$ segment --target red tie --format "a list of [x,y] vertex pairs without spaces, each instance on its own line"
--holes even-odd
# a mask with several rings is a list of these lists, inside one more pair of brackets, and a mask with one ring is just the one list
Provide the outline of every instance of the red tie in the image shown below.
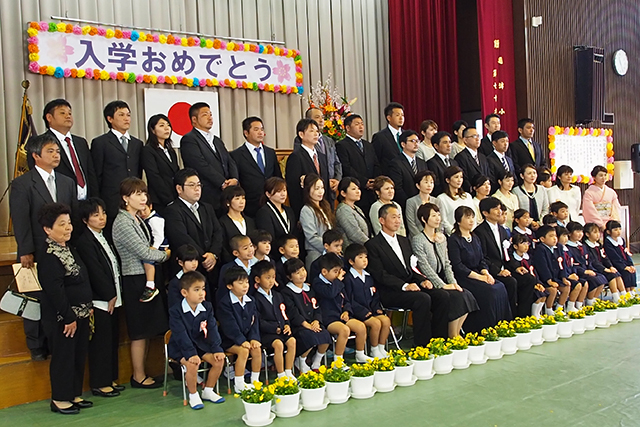
[[319,176],[320,174],[320,167],[317,154],[315,153],[314,152],[313,159],[314,165],[316,170],[318,174]]
[[81,188],[85,188],[85,183],[83,175],[75,152],[73,146],[69,137],[65,137],[65,141],[69,149],[73,167],[75,172],[77,183]]

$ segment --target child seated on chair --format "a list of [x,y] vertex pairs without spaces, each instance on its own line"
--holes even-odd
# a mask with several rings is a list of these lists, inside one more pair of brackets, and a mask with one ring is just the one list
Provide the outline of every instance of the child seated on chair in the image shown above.
[[385,346],[390,330],[390,318],[384,314],[380,301],[379,294],[375,288],[373,279],[365,269],[368,265],[368,259],[367,250],[364,245],[354,243],[348,246],[345,251],[345,258],[351,267],[343,279],[347,294],[350,300],[353,313],[355,318],[363,322],[369,329],[369,339],[371,347],[371,357],[387,358]]
[[[298,240],[293,234],[287,234],[280,237],[277,242],[278,251],[280,255],[279,259],[275,259],[276,267],[276,281],[280,286],[276,287],[277,290],[281,290],[289,282],[289,278],[285,270],[284,265],[288,260],[299,257],[300,249]],[[305,280],[306,278],[306,269],[305,271]]]
[[[323,244],[324,250],[323,254],[334,253],[342,260],[342,248],[344,240],[342,232],[336,229],[329,229],[323,233]],[[311,263],[309,270],[309,282],[312,283],[317,279],[320,274],[320,257]]]
[[[276,274],[275,267],[266,259],[255,264],[251,270],[251,277],[258,288],[254,295],[255,302],[258,309],[261,339],[268,352],[273,352],[275,365],[278,377],[286,376],[293,379],[292,371],[295,358],[296,346],[296,341],[292,334],[291,328],[287,314],[283,296],[278,292],[272,292],[276,282]],[[286,345],[286,354],[283,352]]]
[[[254,247],[249,237],[244,235],[239,234],[230,238],[229,245],[235,258],[235,259],[223,265],[220,270],[217,294],[217,299],[228,293],[226,283],[224,283],[225,272],[232,267],[242,267],[248,276],[251,268],[257,261],[254,257]],[[250,279],[250,288],[249,293],[252,294],[256,289],[250,289],[254,286]]]
[[[223,281],[228,291],[218,299],[218,316],[222,333],[222,346],[226,352],[236,355],[234,388],[236,393],[242,392],[247,386],[252,387],[253,383],[259,380],[262,358],[258,314],[255,302],[247,294],[249,287],[248,275],[244,268],[239,266],[232,266],[225,271]],[[251,359],[251,384],[247,385],[244,381],[245,366],[250,355]]]
[[271,234],[265,230],[257,229],[252,231],[248,234],[254,247],[254,257],[256,261],[261,261],[265,260],[271,262],[275,267],[275,261],[270,258],[268,254],[271,252],[271,248],[272,238]]
[[[199,260],[201,257],[198,251],[193,245],[186,244],[179,247],[176,251],[176,258],[181,270],[170,280],[167,288],[168,306],[169,308],[176,304],[181,302],[183,298],[181,294],[181,288],[180,281],[185,273],[198,270]],[[209,284],[207,280],[205,283],[205,290],[208,295],[209,292]]]
[[341,280],[344,276],[343,263],[339,256],[334,253],[328,253],[320,257],[320,275],[313,280],[312,288],[319,297],[319,301],[329,333],[336,335],[336,341],[334,353],[334,361],[343,357],[347,342],[351,333],[355,334],[356,348],[355,357],[357,363],[364,363],[373,360],[365,354],[367,330],[365,324],[353,317],[351,305],[344,285]]
[[[185,379],[189,395],[189,403],[192,409],[200,409],[204,407],[202,400],[206,400],[216,403],[221,403],[226,400],[214,392],[213,388],[216,384],[223,368],[224,362],[224,356],[221,338],[219,334],[211,303],[205,300],[205,278],[200,272],[192,271],[184,274],[180,280],[182,299],[181,303],[173,305],[169,311],[169,321],[171,336],[168,346],[168,356],[179,362],[186,370]],[[211,365],[201,398],[197,391],[197,382],[198,368],[203,360]]]

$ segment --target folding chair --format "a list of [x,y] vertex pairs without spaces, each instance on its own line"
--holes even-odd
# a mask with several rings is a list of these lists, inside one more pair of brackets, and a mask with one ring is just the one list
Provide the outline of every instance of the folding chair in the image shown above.
[[406,333],[408,322],[408,314],[412,311],[408,308],[392,307],[383,307],[383,310],[389,312],[399,312],[403,313],[403,318],[401,332],[399,337],[397,337],[393,328],[393,325],[390,326],[390,332],[392,336],[395,345],[396,345],[397,349],[401,349],[400,344]]
[[[225,352],[225,364],[224,373],[227,379],[227,393],[231,395],[231,381],[229,371],[230,373],[230,368],[232,364],[230,358],[237,356],[233,353]],[[268,381],[267,368],[265,362],[264,370],[266,381]],[[247,360],[248,363],[251,359],[252,360],[250,355]],[[264,353],[264,348],[263,351]],[[243,375],[244,377],[244,372]]]
[[[269,386],[268,369],[268,358],[273,358],[275,355],[274,351],[268,354],[265,348],[264,347],[262,348],[263,352],[263,360],[265,375],[265,384]],[[287,353],[286,345],[283,351],[283,358]]]

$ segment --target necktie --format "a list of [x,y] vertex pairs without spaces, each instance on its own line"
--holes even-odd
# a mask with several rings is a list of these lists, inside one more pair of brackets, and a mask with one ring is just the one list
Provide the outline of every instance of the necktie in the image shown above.
[[128,141],[126,137],[125,136],[121,136],[120,139],[121,144],[126,153],[127,149],[128,151]]
[[197,209],[195,205],[191,205],[190,208],[190,209],[196,218],[199,223],[201,223],[200,217]]
[[55,179],[53,174],[51,174],[48,178],[46,182],[46,185],[51,196],[53,201],[57,203],[57,199],[56,188]]
[[402,147],[399,141],[400,135],[400,131],[398,131],[398,133],[396,135],[396,142],[400,152],[403,152]]
[[82,171],[81,171],[79,163],[73,146],[69,137],[65,137],[65,141],[68,147],[77,183],[77,185],[84,189],[85,183]]
[[479,159],[477,155],[474,155],[474,159],[477,165],[479,166]]
[[527,145],[528,147],[529,152],[534,162],[535,162],[535,154],[532,142],[529,140]]
[[413,174],[416,175],[417,173],[417,166],[415,158],[411,160],[411,165],[413,172]]
[[257,163],[262,173],[264,174],[265,170],[265,167],[261,152],[261,147],[260,147],[255,148],[255,149],[257,156]]
[[506,158],[506,156],[504,156],[501,158],[501,162],[505,170],[505,171],[510,172],[510,170],[507,163]]
[[356,143],[357,147],[359,148],[360,152],[363,152],[363,144],[361,140],[357,140]]
[[322,136],[320,136],[318,140],[317,149],[319,152],[325,154],[325,149],[324,142]]
[[316,170],[318,174],[319,176],[320,174],[320,167],[318,159],[317,153],[314,153],[313,158],[313,162]]
[[445,157],[444,164],[445,162],[446,167],[450,167],[451,166],[450,161],[448,157]]

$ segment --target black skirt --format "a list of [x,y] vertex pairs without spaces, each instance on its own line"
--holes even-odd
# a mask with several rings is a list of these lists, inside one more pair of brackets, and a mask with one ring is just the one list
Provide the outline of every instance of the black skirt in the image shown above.
[[[449,297],[449,321],[455,320],[466,314],[477,311],[480,309],[478,304],[473,294],[467,290],[463,288],[462,292],[455,289],[442,289],[448,292],[447,293]],[[438,274],[443,281],[447,284],[447,280],[443,270],[442,269]]]
[[299,327],[293,334],[296,339],[296,355],[299,356],[303,354],[308,350],[322,344],[330,344],[332,340],[328,331],[324,329],[317,333],[303,327]]
[[144,303],[139,301],[146,285],[146,280],[145,275],[136,275],[132,276],[123,276],[122,281],[122,294],[128,332],[130,340],[148,339],[159,335],[163,335],[168,329],[168,322],[167,315],[162,300],[159,296],[148,302]]

